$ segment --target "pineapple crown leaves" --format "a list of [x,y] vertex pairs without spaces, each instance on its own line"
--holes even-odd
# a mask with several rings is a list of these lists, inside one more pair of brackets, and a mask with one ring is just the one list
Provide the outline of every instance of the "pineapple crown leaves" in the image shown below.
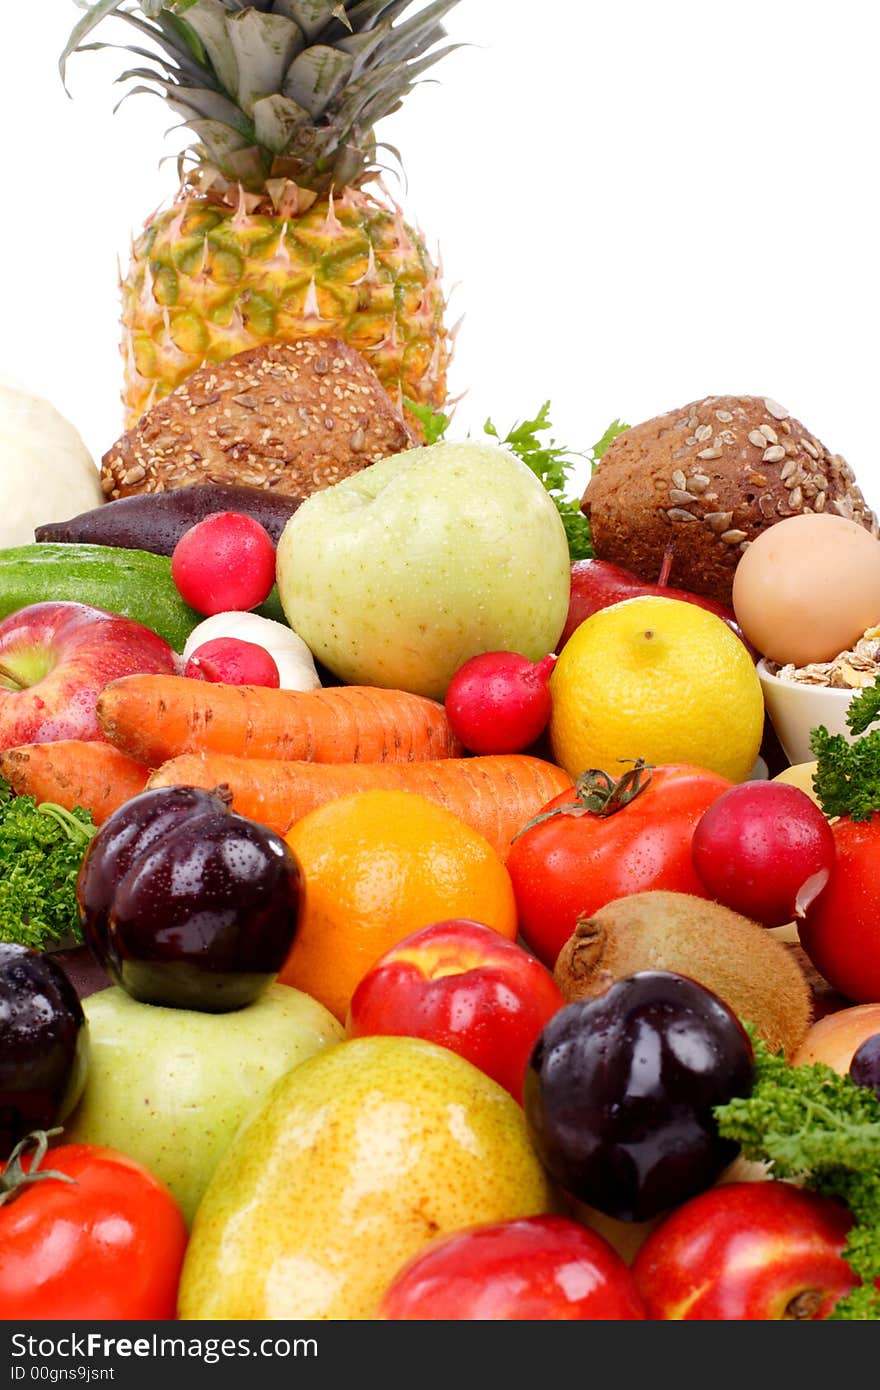
[[[125,94],[146,93],[162,96],[198,139],[190,153],[199,166],[213,165],[229,180],[258,191],[280,163],[304,187],[323,193],[335,186],[362,182],[376,172],[374,124],[397,109],[428,68],[460,44],[441,44],[446,35],[441,21],[459,0],[434,0],[404,20],[413,0],[263,0],[247,5],[235,0],[100,0],[92,5],[75,0],[84,11],[59,59],[62,78],[73,53],[121,47],[149,64],[127,68],[116,81],[136,84]],[[98,25],[111,16],[130,25],[149,46],[87,41]]]

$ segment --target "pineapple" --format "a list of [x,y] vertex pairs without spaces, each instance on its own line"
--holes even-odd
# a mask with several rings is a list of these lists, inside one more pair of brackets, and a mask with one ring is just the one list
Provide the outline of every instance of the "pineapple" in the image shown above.
[[440,277],[422,238],[376,181],[378,145],[372,126],[399,105],[420,75],[444,53],[442,19],[457,0],[437,0],[404,20],[412,0],[260,0],[250,5],[221,0],[103,0],[89,6],[70,37],[61,66],[105,17],[112,15],[136,28],[139,65],[119,79],[152,83],[197,141],[180,159],[181,186],[172,206],[152,217],[133,245],[131,264],[121,284],[126,427],[199,367],[269,341],[321,334],[341,338],[362,353],[394,400],[439,409],[445,401],[450,342]]

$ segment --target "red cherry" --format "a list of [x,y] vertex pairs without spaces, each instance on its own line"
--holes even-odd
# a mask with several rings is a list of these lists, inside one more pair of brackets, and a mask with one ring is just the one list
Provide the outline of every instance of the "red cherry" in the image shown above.
[[228,511],[210,514],[184,532],[174,549],[171,561],[172,578],[182,598],[199,613],[208,616],[225,611],[248,611],[267,599],[275,580],[275,550],[270,535],[262,525],[246,514]]
[[198,647],[189,658],[184,669],[184,677],[219,683],[239,685],[255,685],[278,688],[281,683],[277,664],[269,652],[259,645],[231,637],[212,639]]
[[477,754],[498,754],[519,752],[528,747],[541,735],[549,719],[552,702],[548,681],[557,657],[552,654],[536,663],[515,652],[492,652],[478,655],[465,662],[454,675],[446,693],[445,706],[453,733],[466,748]]

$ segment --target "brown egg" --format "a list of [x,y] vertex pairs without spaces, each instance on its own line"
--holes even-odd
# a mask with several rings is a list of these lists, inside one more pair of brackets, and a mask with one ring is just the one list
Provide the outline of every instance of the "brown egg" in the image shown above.
[[733,608],[746,639],[764,656],[783,665],[829,661],[852,646],[868,628],[880,624],[880,541],[861,525],[832,513],[797,515],[778,522],[756,538],[738,564],[733,581]]

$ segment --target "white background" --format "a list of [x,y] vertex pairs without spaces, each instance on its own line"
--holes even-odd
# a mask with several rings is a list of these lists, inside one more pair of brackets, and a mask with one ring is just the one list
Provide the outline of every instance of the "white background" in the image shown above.
[[[382,133],[402,150],[409,188],[394,190],[443,257],[453,319],[464,314],[451,383],[460,400],[453,433],[480,428],[487,413],[506,426],[550,398],[558,441],[586,449],[616,414],[633,423],[711,392],[773,395],[854,466],[871,505],[880,507],[880,433],[876,423],[878,365],[878,188],[880,7],[868,0],[663,0],[461,0],[447,22],[450,37],[471,45],[449,56]],[[163,138],[172,121],[155,98],[134,97],[113,117],[123,54],[85,54],[70,62],[70,101],[61,88],[55,61],[79,12],[70,0],[5,0],[3,23],[0,371],[48,397],[75,423],[96,458],[120,431],[116,257],[126,258],[130,231],[175,191],[175,162],[158,163],[179,137]]]

